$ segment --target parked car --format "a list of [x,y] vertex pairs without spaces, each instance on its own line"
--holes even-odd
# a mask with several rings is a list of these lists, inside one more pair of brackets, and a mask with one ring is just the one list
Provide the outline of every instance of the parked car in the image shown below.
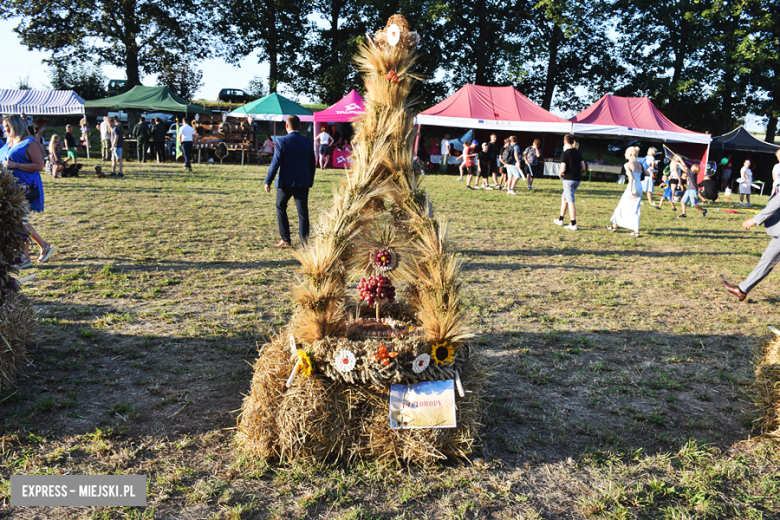
[[159,112],[153,112],[149,113],[145,112],[140,115],[145,118],[147,122],[151,122],[155,118],[159,117],[163,122],[173,122],[175,117],[171,114]]
[[108,96],[115,96],[125,92],[129,90],[127,87],[127,80],[110,79],[108,83],[107,92]]
[[627,148],[634,146],[642,147],[642,142],[635,140],[623,140],[619,141],[614,141],[608,144],[607,147],[608,152],[612,155],[623,156]]
[[242,90],[236,89],[225,88],[220,91],[217,97],[217,102],[234,103],[244,103],[248,102],[252,97]]

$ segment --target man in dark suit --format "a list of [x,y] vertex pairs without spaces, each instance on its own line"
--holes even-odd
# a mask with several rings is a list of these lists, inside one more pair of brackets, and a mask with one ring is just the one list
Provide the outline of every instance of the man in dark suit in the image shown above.
[[[756,225],[764,224],[766,231],[772,238],[756,267],[741,284],[734,286],[724,280],[723,283],[727,290],[736,296],[740,301],[744,300],[749,292],[764,278],[770,273],[780,260],[780,195],[774,195],[769,200],[766,207],[752,218],[743,222],[742,226],[747,230]],[[776,154],[780,163],[780,149]]]
[[308,195],[310,189],[313,185],[316,164],[312,140],[301,135],[298,131],[300,127],[300,119],[295,115],[287,117],[285,126],[288,135],[277,139],[273,157],[265,181],[265,191],[270,194],[271,184],[278,171],[279,175],[276,183],[277,193],[277,217],[281,239],[275,247],[289,247],[291,242],[287,208],[290,197],[295,199],[299,222],[299,237],[302,244],[307,241],[309,233]]

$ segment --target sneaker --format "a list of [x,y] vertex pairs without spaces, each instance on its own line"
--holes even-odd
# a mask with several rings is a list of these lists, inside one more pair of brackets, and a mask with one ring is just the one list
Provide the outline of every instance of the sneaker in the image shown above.
[[555,224],[559,226],[563,226],[563,221],[558,219],[554,219],[553,222]]
[[493,187],[488,186],[484,188],[486,191],[493,191],[494,189]]
[[116,177],[116,173],[114,172],[113,172],[109,174],[108,177]]
[[657,207],[659,205],[655,203],[653,203],[651,201],[650,205],[653,206]]
[[30,259],[31,258],[24,258],[21,264],[17,267],[20,269],[27,269],[32,267],[33,265]]
[[473,186],[467,185],[466,186],[467,189],[473,190],[476,188],[471,187]]
[[703,212],[703,216],[705,219],[708,215],[708,211],[706,208]]
[[573,225],[571,224],[565,226],[565,229],[575,231],[577,230],[577,225],[575,224]]
[[532,191],[532,186],[528,186],[527,189],[528,191]]
[[743,206],[746,208],[751,208],[753,207],[752,203],[747,203]]
[[678,215],[677,218],[687,218],[687,215],[685,214],[680,214],[682,215]]
[[120,172],[116,175],[119,177],[124,177],[124,176],[122,172]]
[[515,190],[507,190],[506,194],[507,193],[509,195],[516,195],[516,194]]
[[461,177],[456,180],[458,181],[462,181],[465,179]]

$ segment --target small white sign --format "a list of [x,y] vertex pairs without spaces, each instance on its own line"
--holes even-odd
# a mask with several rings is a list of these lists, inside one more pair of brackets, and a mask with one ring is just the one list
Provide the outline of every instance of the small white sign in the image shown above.
[[450,428],[455,428],[457,424],[456,415],[454,380],[425,382],[412,385],[391,385],[389,404],[390,412],[390,424],[392,429]]

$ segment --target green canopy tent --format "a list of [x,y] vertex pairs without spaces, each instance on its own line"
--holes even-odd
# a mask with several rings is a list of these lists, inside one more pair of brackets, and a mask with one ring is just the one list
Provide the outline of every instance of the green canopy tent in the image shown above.
[[303,121],[312,122],[314,112],[276,93],[273,93],[269,95],[242,106],[229,113],[230,116],[244,118],[252,116],[254,120],[277,121],[284,121],[287,116],[294,115],[298,116]]
[[180,97],[166,87],[156,87],[136,86],[127,92],[119,95],[103,99],[86,101],[85,108],[89,110],[98,108],[121,109],[148,111],[160,111],[179,112],[195,114],[213,114],[210,108],[195,104]]

